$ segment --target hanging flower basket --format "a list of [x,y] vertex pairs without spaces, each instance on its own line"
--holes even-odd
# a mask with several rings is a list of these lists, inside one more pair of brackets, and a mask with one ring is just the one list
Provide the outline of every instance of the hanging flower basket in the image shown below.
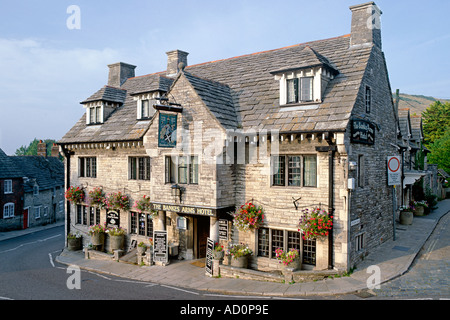
[[303,215],[299,222],[299,227],[298,231],[303,234],[303,240],[315,239],[319,237],[328,236],[329,232],[332,228],[333,224],[333,216],[330,216],[328,212],[322,209],[318,208],[311,209],[303,209],[302,212]]
[[117,210],[121,210],[128,211],[130,207],[130,201],[128,196],[121,193],[122,192],[119,192],[115,193],[111,193],[106,197],[105,202],[106,206],[108,209]]
[[83,201],[85,197],[85,193],[83,189],[79,187],[76,187],[72,186],[68,188],[65,193],[65,198],[69,201],[75,204],[79,204]]
[[264,214],[263,210],[261,206],[256,207],[253,203],[246,203],[240,207],[236,212],[232,214],[233,216],[233,223],[239,230],[244,231],[249,231],[257,229],[262,225],[264,218]]
[[151,213],[152,217],[153,218],[156,214],[157,216],[157,211],[153,210],[151,205],[150,198],[145,195],[143,197],[135,202],[134,208],[140,213],[145,213],[143,212],[150,213]]
[[106,206],[106,202],[105,204],[106,199],[106,195],[102,188],[98,187],[88,192],[87,202],[88,202],[90,206],[95,206],[101,209],[105,208]]

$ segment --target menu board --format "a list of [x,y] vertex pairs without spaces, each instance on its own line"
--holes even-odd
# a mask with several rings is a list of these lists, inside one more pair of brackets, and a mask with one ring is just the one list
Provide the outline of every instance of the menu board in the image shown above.
[[157,262],[167,263],[168,261],[168,248],[167,235],[167,231],[154,231],[153,236],[153,243],[154,261]]

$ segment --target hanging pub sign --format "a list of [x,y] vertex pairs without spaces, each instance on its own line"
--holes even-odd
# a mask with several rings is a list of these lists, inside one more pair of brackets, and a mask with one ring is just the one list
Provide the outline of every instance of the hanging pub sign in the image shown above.
[[106,221],[107,227],[119,227],[120,225],[120,213],[116,211],[108,211],[106,217]]
[[158,144],[159,147],[172,148],[176,146],[176,141],[177,119],[177,115],[168,114],[160,113],[159,116]]
[[352,119],[351,136],[351,142],[356,143],[368,144],[372,145],[374,144],[375,136],[375,125],[368,121],[364,120],[359,120],[354,119],[353,121]]

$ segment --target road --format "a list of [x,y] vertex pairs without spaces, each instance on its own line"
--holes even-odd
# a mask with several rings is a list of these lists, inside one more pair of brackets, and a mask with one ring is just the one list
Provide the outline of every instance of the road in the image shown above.
[[[222,300],[256,300],[260,303],[279,300],[279,297],[265,297],[227,296],[163,285],[153,283],[136,281],[79,270],[75,272],[66,266],[55,262],[55,257],[59,255],[64,245],[64,227],[60,226],[40,231],[7,240],[0,241],[0,300],[153,300],[164,301],[187,300],[191,301]],[[297,300],[330,300],[415,299],[450,299],[450,279],[449,275],[450,247],[450,233],[448,232],[450,224],[450,215],[446,215],[441,220],[425,245],[412,267],[405,275],[381,285],[380,289],[368,290],[360,294],[355,295],[302,297]]]

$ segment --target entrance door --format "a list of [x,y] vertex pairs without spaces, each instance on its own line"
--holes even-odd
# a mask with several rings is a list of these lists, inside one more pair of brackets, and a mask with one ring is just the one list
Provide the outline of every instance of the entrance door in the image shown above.
[[28,209],[25,209],[23,212],[23,229],[27,229],[28,227]]
[[207,257],[206,256],[207,246],[207,238],[209,237],[210,229],[210,222],[208,217],[197,217],[197,250],[197,257],[198,259]]

